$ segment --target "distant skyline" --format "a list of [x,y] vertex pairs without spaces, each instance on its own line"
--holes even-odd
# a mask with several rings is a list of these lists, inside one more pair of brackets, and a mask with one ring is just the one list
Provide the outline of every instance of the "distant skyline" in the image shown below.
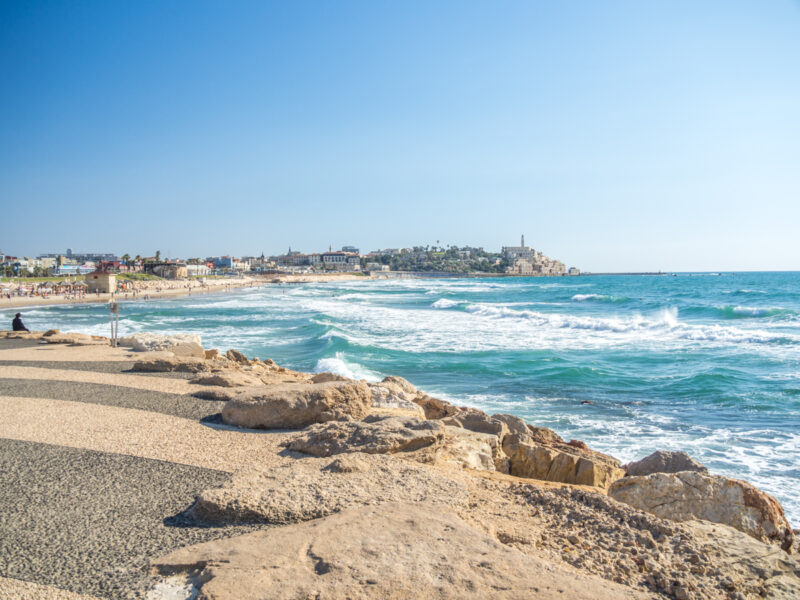
[[518,243],[523,232],[528,244],[571,266],[592,271],[800,270],[800,1],[556,2],[336,2],[324,3],[216,2],[175,0],[170,2],[3,2],[0,8],[0,250],[19,256],[73,250],[173,256],[254,255],[355,245],[363,250],[433,243],[482,246],[490,251]]

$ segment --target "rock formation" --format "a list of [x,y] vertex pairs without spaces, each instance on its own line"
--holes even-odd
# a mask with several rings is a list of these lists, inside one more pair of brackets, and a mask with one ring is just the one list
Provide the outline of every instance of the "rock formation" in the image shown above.
[[444,441],[445,427],[439,422],[396,417],[368,418],[359,422],[328,423],[314,426],[287,442],[287,447],[291,450],[319,457],[325,457],[345,452],[363,452],[371,454],[388,454],[414,451],[433,445],[439,445]]
[[633,462],[624,466],[628,476],[643,476],[658,472],[665,473],[675,473],[683,471],[696,471],[704,474],[708,474],[708,469],[700,463],[684,452],[675,452],[659,450],[638,461]]
[[290,384],[270,386],[261,388],[248,388],[227,403],[222,412],[223,421],[227,424],[250,428],[297,428],[323,422],[363,418],[368,414],[370,407],[370,388],[363,382],[350,383],[333,381],[319,384]]
[[698,519],[729,525],[757,539],[778,544],[785,550],[789,550],[793,544],[794,535],[777,500],[745,482],[720,476],[713,476],[691,471],[675,473],[656,473],[645,476],[626,477],[613,483],[608,492],[612,498],[661,517],[675,521]]
[[352,506],[381,504],[395,501],[412,502],[427,502],[454,507],[467,504],[468,496],[463,483],[454,480],[441,473],[414,463],[383,455],[349,453],[333,458],[309,458],[292,460],[273,468],[236,473],[229,484],[222,487],[203,491],[189,512],[196,518],[214,524],[226,523],[257,522],[285,524],[320,518]]
[[645,594],[528,555],[473,527],[446,509],[425,503],[394,503],[365,507],[351,508],[325,518],[183,548],[152,562],[161,574],[193,573],[204,598],[225,598],[243,600],[314,598],[341,599],[381,598],[392,599],[496,598],[565,599],[591,598],[598,600],[647,598]]

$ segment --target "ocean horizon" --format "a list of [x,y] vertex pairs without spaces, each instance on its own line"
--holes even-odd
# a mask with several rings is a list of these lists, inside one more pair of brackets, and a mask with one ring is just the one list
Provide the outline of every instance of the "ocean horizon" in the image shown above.
[[[749,481],[780,499],[793,526],[800,522],[800,501],[794,493],[800,483],[800,313],[800,272],[723,272],[652,275],[601,275],[549,278],[472,278],[361,280],[271,285],[232,292],[120,303],[120,334],[143,331],[198,334],[207,348],[234,349],[302,371],[326,371],[374,381],[388,375],[400,375],[435,397],[488,411],[510,413],[628,462],[660,449],[686,451],[717,473]],[[108,310],[105,305],[82,304],[20,308],[30,329],[57,329],[108,335]],[[19,309],[7,309],[1,315],[8,320]]]

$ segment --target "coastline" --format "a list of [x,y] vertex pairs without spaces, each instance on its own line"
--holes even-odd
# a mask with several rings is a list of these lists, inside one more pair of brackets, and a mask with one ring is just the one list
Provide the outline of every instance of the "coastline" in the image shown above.
[[371,277],[343,274],[285,275],[247,276],[242,278],[203,280],[153,280],[134,282],[134,289],[136,293],[123,291],[112,294],[105,293],[95,294],[86,293],[79,297],[55,295],[43,296],[24,296],[0,297],[0,309],[15,308],[41,307],[70,304],[107,303],[113,299],[120,302],[143,299],[146,295],[149,300],[168,298],[174,298],[199,294],[226,292],[236,289],[255,287],[271,284],[313,283],[331,281],[360,280],[369,280]]
[[[800,592],[800,565],[778,545],[719,522],[662,518],[620,499],[602,473],[618,477],[619,463],[573,440],[564,443],[555,432],[507,415],[492,415],[434,399],[397,376],[372,385],[332,375],[296,372],[237,353],[199,349],[184,338],[143,338],[151,352],[109,347],[106,339],[78,334],[0,334],[0,440],[6,475],[28,484],[40,480],[81,491],[67,499],[76,509],[64,514],[62,493],[47,493],[36,503],[25,502],[23,485],[0,500],[18,508],[36,506],[30,517],[5,520],[0,537],[16,560],[10,572],[0,574],[0,594],[23,581],[51,587],[56,563],[70,566],[58,587],[99,598],[168,598],[170,590],[202,591],[222,599],[256,598],[258,593],[321,589],[323,597],[379,597],[400,586],[410,596],[439,598],[465,592],[462,586],[446,582],[438,594],[423,582],[454,571],[473,582],[467,597],[600,599],[665,598],[685,599],[784,598]],[[294,392],[319,393],[321,403],[336,389],[338,418],[288,423],[289,412],[270,413],[269,402],[291,403]],[[51,521],[58,527],[77,528],[80,535],[55,538],[51,550],[39,552]],[[546,475],[524,470],[547,457],[561,466]],[[592,465],[592,477],[568,481],[575,462]],[[106,527],[82,530],[96,512],[113,514]],[[646,476],[627,474],[626,486],[673,475],[658,471]],[[307,554],[311,553],[331,568],[309,569]],[[391,559],[386,566],[372,551]],[[240,562],[252,553],[256,563]],[[165,526],[177,518],[181,527]]]

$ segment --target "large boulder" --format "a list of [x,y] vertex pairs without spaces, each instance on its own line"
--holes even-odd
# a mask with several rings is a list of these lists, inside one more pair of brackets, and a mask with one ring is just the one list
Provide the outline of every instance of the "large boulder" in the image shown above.
[[341,375],[329,372],[323,372],[315,374],[311,378],[311,383],[323,383],[331,381],[355,381],[352,379],[348,378]]
[[463,483],[415,463],[383,455],[349,453],[333,458],[310,458],[288,461],[269,469],[252,470],[235,473],[230,482],[222,487],[203,491],[198,497],[190,512],[196,519],[211,523],[257,522],[284,524],[320,518],[352,506],[381,504],[394,501],[423,502],[451,506],[467,506],[468,494]]
[[478,470],[508,472],[507,461],[500,448],[500,442],[496,435],[468,430],[461,427],[445,426],[445,438],[441,448],[435,458],[436,462],[447,462],[456,464],[463,467]]
[[605,489],[614,481],[624,476],[625,473],[617,459],[604,454],[566,443],[553,441],[543,442],[542,439],[553,439],[548,436],[539,436],[538,440],[526,435],[508,434],[503,441],[503,449],[509,460],[509,473],[515,476],[564,483],[590,486]]
[[509,431],[507,425],[502,421],[491,417],[482,411],[472,408],[466,408],[453,415],[442,419],[443,423],[448,426],[460,427],[472,431],[494,435],[502,440]]
[[227,403],[222,412],[222,418],[225,423],[242,427],[271,429],[284,428],[300,428],[316,423],[349,419],[361,419],[368,414],[370,407],[370,389],[364,382],[328,382],[317,384],[289,384],[258,388],[248,388]]
[[676,452],[659,450],[642,459],[625,465],[626,473],[630,476],[643,476],[658,472],[665,473],[675,473],[683,471],[696,471],[704,474],[708,474],[708,469],[685,452]]
[[413,396],[400,390],[390,388],[380,384],[370,384],[372,408],[376,409],[392,411],[397,411],[398,414],[405,414],[408,416],[417,416],[424,419],[425,418],[423,409],[413,401]]
[[409,418],[395,417],[377,418],[369,417],[363,421],[353,422],[328,423],[314,426],[286,443],[287,447],[291,450],[319,457],[324,457],[345,452],[358,452],[388,454],[400,452],[411,452],[434,445],[441,445],[444,439],[445,427],[439,422]]
[[520,435],[525,434],[529,434],[529,430],[527,425],[523,419],[509,414],[500,413],[492,415],[491,418],[497,421],[503,422],[510,433]]
[[185,597],[213,598],[217,600],[243,600],[319,598],[330,600],[381,598],[391,599],[412,598],[422,600],[445,599],[513,599],[526,598],[531,600],[591,598],[597,600],[642,599],[650,596],[605,580],[578,572],[557,562],[548,562],[501,543],[491,535],[470,525],[446,508],[424,503],[393,503],[349,508],[325,518],[269,529],[181,548],[152,562],[155,572],[166,578],[182,574],[187,585]]
[[457,414],[461,409],[446,401],[431,397],[423,393],[419,393],[414,397],[413,401],[422,407],[424,411],[426,419],[442,419]]
[[202,345],[200,336],[188,334],[165,335],[145,332],[140,332],[119,339],[119,345],[130,347],[134,350],[147,352],[158,351],[168,351],[179,357],[188,357],[205,358],[205,352]]
[[393,391],[397,394],[408,394],[411,396],[416,396],[418,392],[415,386],[402,377],[396,376],[387,376],[379,383],[383,386]]
[[745,482],[720,476],[713,476],[691,471],[675,473],[656,473],[645,476],[626,477],[613,483],[607,493],[614,499],[663,518],[678,521],[700,519],[728,525],[762,541],[779,544],[783,550],[790,550],[795,536],[785,517],[782,507],[776,499]]

